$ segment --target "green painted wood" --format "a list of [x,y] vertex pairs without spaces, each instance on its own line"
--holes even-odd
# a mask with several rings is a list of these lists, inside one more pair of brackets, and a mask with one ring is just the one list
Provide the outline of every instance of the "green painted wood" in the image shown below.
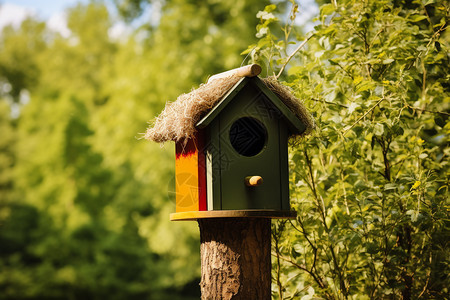
[[288,153],[288,132],[287,127],[284,121],[280,119],[279,122],[279,128],[278,126],[279,131],[278,135],[279,139],[279,150],[280,176],[281,198],[280,196],[281,206],[281,210],[290,210],[289,185],[289,176]]
[[[220,166],[220,175],[216,173],[213,181],[214,209],[219,207],[223,210],[234,209],[271,209],[280,210],[284,207],[289,206],[289,201],[285,192],[288,187],[288,181],[281,182],[280,178],[287,178],[281,175],[282,170],[287,173],[287,168],[281,166],[281,161],[286,161],[288,157],[280,160],[280,143],[287,145],[287,129],[285,125],[280,129],[280,120],[285,123],[283,115],[261,91],[253,84],[249,84],[237,94],[210,124],[210,134],[214,144],[219,145],[220,155],[213,157],[213,161],[220,160],[215,164]],[[243,117],[251,117],[262,123],[267,131],[267,140],[264,149],[257,155],[249,157],[238,154],[231,144],[229,137],[229,132],[233,123]],[[249,187],[245,185],[245,177],[255,175],[261,176],[264,181],[261,186]],[[280,130],[285,130],[280,140]],[[287,156],[287,152],[282,154]]]
[[208,210],[218,210],[222,209],[221,198],[221,168],[220,151],[221,147],[220,138],[218,132],[220,132],[220,120],[217,118],[206,130],[206,136],[207,136],[205,148],[206,152],[207,166],[207,196]]
[[[207,163],[207,184],[208,210],[265,210],[290,211],[289,194],[288,149],[288,139],[291,132],[300,133],[306,128],[303,124],[274,93],[270,91],[260,79],[256,78],[243,78],[230,91],[197,125],[206,129],[207,137],[206,149]],[[266,144],[260,153],[250,157],[239,154],[234,148],[230,140],[230,129],[237,120],[245,117],[250,117],[263,124],[267,132]],[[264,181],[262,185],[254,187],[245,186],[245,180],[246,176],[261,176]]]

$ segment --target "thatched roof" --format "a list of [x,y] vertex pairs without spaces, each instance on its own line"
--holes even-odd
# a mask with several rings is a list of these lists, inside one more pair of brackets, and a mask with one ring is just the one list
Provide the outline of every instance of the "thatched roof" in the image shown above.
[[[223,78],[218,78],[202,85],[189,93],[180,95],[176,101],[166,104],[166,107],[147,130],[144,136],[145,139],[151,140],[159,143],[169,141],[180,141],[192,138],[197,130],[195,126],[199,120],[209,112],[222,98],[226,93],[243,78],[235,75]],[[279,83],[274,77],[262,78],[266,86],[306,125],[306,130],[300,135],[306,135],[310,133],[314,126],[314,121],[302,103],[295,97],[290,89]]]

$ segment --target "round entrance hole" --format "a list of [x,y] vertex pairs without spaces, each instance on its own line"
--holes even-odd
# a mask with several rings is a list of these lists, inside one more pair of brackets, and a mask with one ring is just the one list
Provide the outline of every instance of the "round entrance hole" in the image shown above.
[[266,143],[267,137],[267,131],[263,124],[259,121],[253,118],[249,117],[244,117],[235,121],[232,125],[230,129],[229,136],[231,144],[236,151],[240,154],[244,156],[250,157],[256,155],[262,151]]

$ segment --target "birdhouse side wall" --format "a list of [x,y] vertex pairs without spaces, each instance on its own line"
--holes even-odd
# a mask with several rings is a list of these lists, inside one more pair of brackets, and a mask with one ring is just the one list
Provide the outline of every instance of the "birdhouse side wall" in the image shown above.
[[198,132],[193,139],[189,139],[186,144],[184,141],[176,142],[176,161],[175,165],[176,175],[176,212],[201,211],[206,210],[206,178],[204,146],[204,139],[203,132]]
[[205,130],[205,135],[207,143],[205,148],[206,150],[206,155],[205,159],[206,163],[207,207],[207,210],[222,210],[221,187],[221,160],[219,159],[221,151],[220,128],[220,121],[218,117]]
[[281,204],[281,210],[288,211],[292,208],[290,206],[289,183],[289,172],[288,149],[288,138],[289,140],[288,131],[288,126],[281,120],[279,120],[278,134],[279,142],[279,149],[280,157],[279,155],[280,179],[280,186],[281,198],[280,196]]

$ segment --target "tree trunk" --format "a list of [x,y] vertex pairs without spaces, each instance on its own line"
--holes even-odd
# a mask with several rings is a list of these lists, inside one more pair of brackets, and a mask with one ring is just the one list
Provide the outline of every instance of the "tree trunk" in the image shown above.
[[271,299],[271,220],[264,218],[218,218],[210,219],[198,219],[201,241],[201,292],[203,300],[220,299]]

